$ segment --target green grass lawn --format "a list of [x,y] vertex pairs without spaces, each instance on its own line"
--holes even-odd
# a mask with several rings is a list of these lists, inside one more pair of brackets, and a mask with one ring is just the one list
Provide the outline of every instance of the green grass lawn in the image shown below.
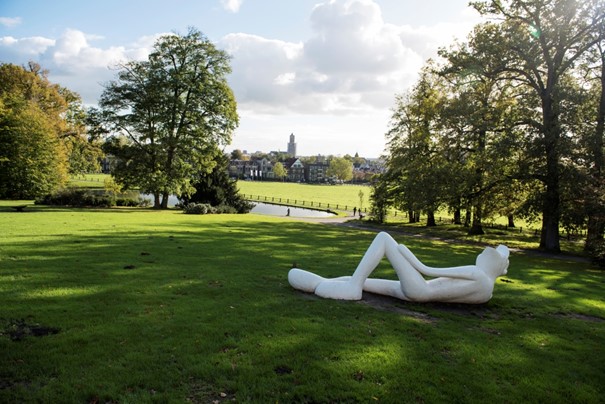
[[72,176],[69,181],[68,185],[73,187],[84,188],[104,188],[104,181],[109,178],[110,178],[110,174],[104,174],[98,173],[96,174],[87,174]]
[[[359,303],[326,300],[291,289],[286,275],[293,263],[326,276],[350,275],[373,237],[372,232],[254,215],[185,215],[179,212],[144,209],[81,210],[30,206],[23,214],[11,211],[12,202],[2,201],[0,209],[0,402],[222,402],[234,399],[240,402],[601,402],[604,396],[605,274],[586,264],[513,252],[508,277],[497,282],[494,297],[488,304],[477,306],[408,303],[366,295]],[[393,235],[429,264],[440,266],[472,263],[481,247]],[[394,278],[393,272],[385,262],[375,275]]]
[[[386,227],[401,231],[433,237],[461,240],[469,242],[498,244],[502,243],[515,247],[529,249],[537,249],[540,241],[539,234],[540,224],[528,222],[519,218],[515,220],[516,228],[506,228],[507,218],[503,217],[495,217],[484,220],[484,229],[486,234],[481,236],[468,236],[468,229],[460,225],[451,224],[452,215],[445,211],[436,214],[437,226],[426,228],[426,217],[422,217],[420,222],[411,224],[405,215],[391,208]],[[353,207],[359,207],[359,199],[358,194],[361,190],[364,194],[364,210],[369,210],[371,205],[369,198],[371,191],[370,186],[360,185],[323,185],[276,182],[239,181],[238,186],[242,194],[266,197],[268,202],[283,203],[291,205],[301,205],[301,200],[306,201],[306,207],[311,200],[316,208],[321,202],[321,207],[326,208],[330,204],[330,209],[342,213],[343,205],[347,206],[348,213],[342,214],[351,214]],[[584,254],[583,248],[584,235],[574,237],[567,239],[565,231],[561,229],[561,245],[564,252],[579,255]],[[340,209],[334,208],[338,204]]]
[[301,205],[300,201],[306,201],[305,206],[309,206],[309,202],[314,202],[314,207],[320,202],[324,208],[330,203],[330,208],[334,209],[337,204],[343,211],[345,206],[352,211],[354,207],[360,208],[359,191],[363,192],[363,209],[370,209],[370,197],[371,187],[364,185],[328,185],[308,184],[281,182],[243,181],[238,181],[238,187],[241,193],[246,195],[263,196],[274,198],[276,202],[280,197],[282,203],[288,200],[290,205]]

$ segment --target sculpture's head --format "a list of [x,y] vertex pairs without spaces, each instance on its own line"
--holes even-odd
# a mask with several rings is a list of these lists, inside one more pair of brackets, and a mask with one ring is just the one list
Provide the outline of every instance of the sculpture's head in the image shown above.
[[509,250],[505,245],[501,245],[496,248],[488,247],[476,258],[476,265],[495,278],[506,274],[509,263],[508,256],[509,258]]

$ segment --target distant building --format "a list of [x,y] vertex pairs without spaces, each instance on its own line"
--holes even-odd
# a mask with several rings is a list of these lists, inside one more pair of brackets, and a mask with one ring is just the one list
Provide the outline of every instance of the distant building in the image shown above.
[[295,137],[292,132],[292,134],[290,136],[288,145],[287,146],[287,153],[292,157],[296,157],[296,149],[297,145],[295,142]]
[[288,180],[292,182],[304,182],[305,167],[303,163],[299,159],[295,158],[290,158],[283,163],[284,167],[287,171],[288,175]]
[[305,164],[304,169],[305,177],[305,181],[311,183],[321,183],[326,181],[327,177],[326,173],[329,166],[328,163],[321,161],[323,162],[318,162]]

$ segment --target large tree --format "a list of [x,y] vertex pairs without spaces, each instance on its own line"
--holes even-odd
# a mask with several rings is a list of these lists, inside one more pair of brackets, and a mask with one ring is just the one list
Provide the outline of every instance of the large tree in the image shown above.
[[561,215],[561,189],[562,163],[561,144],[564,135],[561,123],[562,95],[561,82],[587,50],[599,41],[599,27],[605,17],[602,0],[487,0],[474,2],[474,7],[483,14],[503,20],[500,24],[501,34],[494,38],[494,50],[504,62],[502,72],[511,79],[527,87],[538,102],[535,106],[541,112],[537,120],[529,116],[528,126],[534,129],[535,136],[531,139],[533,146],[541,155],[541,167],[535,167],[534,176],[544,184],[542,203],[542,226],[540,247],[549,251],[560,251],[559,236],[559,227]]
[[51,192],[64,184],[67,179],[68,165],[68,155],[63,138],[67,130],[65,116],[69,103],[63,95],[61,87],[48,81],[47,74],[35,63],[30,63],[27,68],[10,64],[0,64],[0,198],[33,198]]
[[587,182],[584,194],[584,203],[588,218],[587,227],[586,250],[591,251],[595,249],[599,243],[602,243],[605,230],[605,34],[605,24],[601,24],[601,41],[596,43],[592,51],[587,56],[582,66],[583,74],[580,76],[587,79],[582,86],[585,91],[585,101],[576,113],[585,152],[582,157],[586,171]]
[[93,133],[88,131],[87,125],[88,117],[79,95],[74,92],[64,88],[60,88],[60,92],[67,103],[67,109],[64,116],[66,126],[62,138],[68,154],[69,168],[69,174],[74,175],[100,171],[100,161],[102,157],[101,143],[99,138]]
[[483,234],[482,221],[483,217],[493,213],[495,207],[493,203],[501,192],[506,192],[506,185],[512,181],[508,176],[507,162],[511,161],[513,131],[510,117],[513,109],[513,87],[509,81],[501,79],[502,60],[499,55],[493,52],[493,38],[498,30],[497,26],[490,24],[482,24],[475,27],[467,43],[457,45],[448,50],[443,49],[440,53],[447,61],[440,73],[450,84],[447,88],[447,100],[441,109],[442,145],[443,151],[462,185],[461,194],[467,205],[472,218],[469,234]]
[[344,181],[350,181],[353,177],[353,162],[345,157],[333,157],[330,161],[326,174],[329,177],[333,177],[339,180]]
[[441,79],[434,72],[434,67],[430,64],[424,68],[416,85],[408,94],[398,95],[391,119],[389,132],[387,134],[389,154],[386,161],[387,173],[381,180],[390,182],[390,186],[382,187],[391,190],[393,197],[393,204],[398,208],[408,212],[411,222],[416,221],[421,211],[427,213],[427,227],[436,225],[435,214],[446,198],[446,184],[451,178],[445,163],[446,156],[439,147],[439,113],[443,100],[444,93]]
[[154,208],[167,208],[169,194],[183,195],[193,191],[191,184],[192,177],[203,171],[210,172],[216,163],[213,159],[215,148],[230,144],[232,132],[239,125],[235,99],[225,77],[231,72],[228,53],[218,49],[199,31],[192,29],[185,35],[166,35],[157,40],[147,61],[134,61],[121,65],[117,78],[106,86],[99,103],[101,110],[95,114],[108,131],[117,135],[125,135],[129,141],[125,143],[109,139],[106,150],[115,156],[117,161],[113,174],[125,187],[138,187],[141,191],[154,194]]

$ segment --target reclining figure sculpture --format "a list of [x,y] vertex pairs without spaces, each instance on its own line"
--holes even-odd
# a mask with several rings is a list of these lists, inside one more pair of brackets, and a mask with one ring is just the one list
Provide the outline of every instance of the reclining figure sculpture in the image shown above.
[[[406,246],[399,244],[387,233],[381,232],[375,238],[361,260],[352,276],[328,279],[295,267],[289,271],[288,280],[291,286],[302,291],[313,293],[321,297],[344,300],[360,300],[364,291],[390,296],[411,302],[437,302],[482,304],[491,299],[496,278],[507,273],[509,252],[507,246],[501,245],[496,248],[488,247],[477,257],[475,265],[471,265],[447,268],[432,268],[422,264]],[[385,255],[396,271],[399,281],[368,278]],[[433,278],[427,281],[423,275]]]

